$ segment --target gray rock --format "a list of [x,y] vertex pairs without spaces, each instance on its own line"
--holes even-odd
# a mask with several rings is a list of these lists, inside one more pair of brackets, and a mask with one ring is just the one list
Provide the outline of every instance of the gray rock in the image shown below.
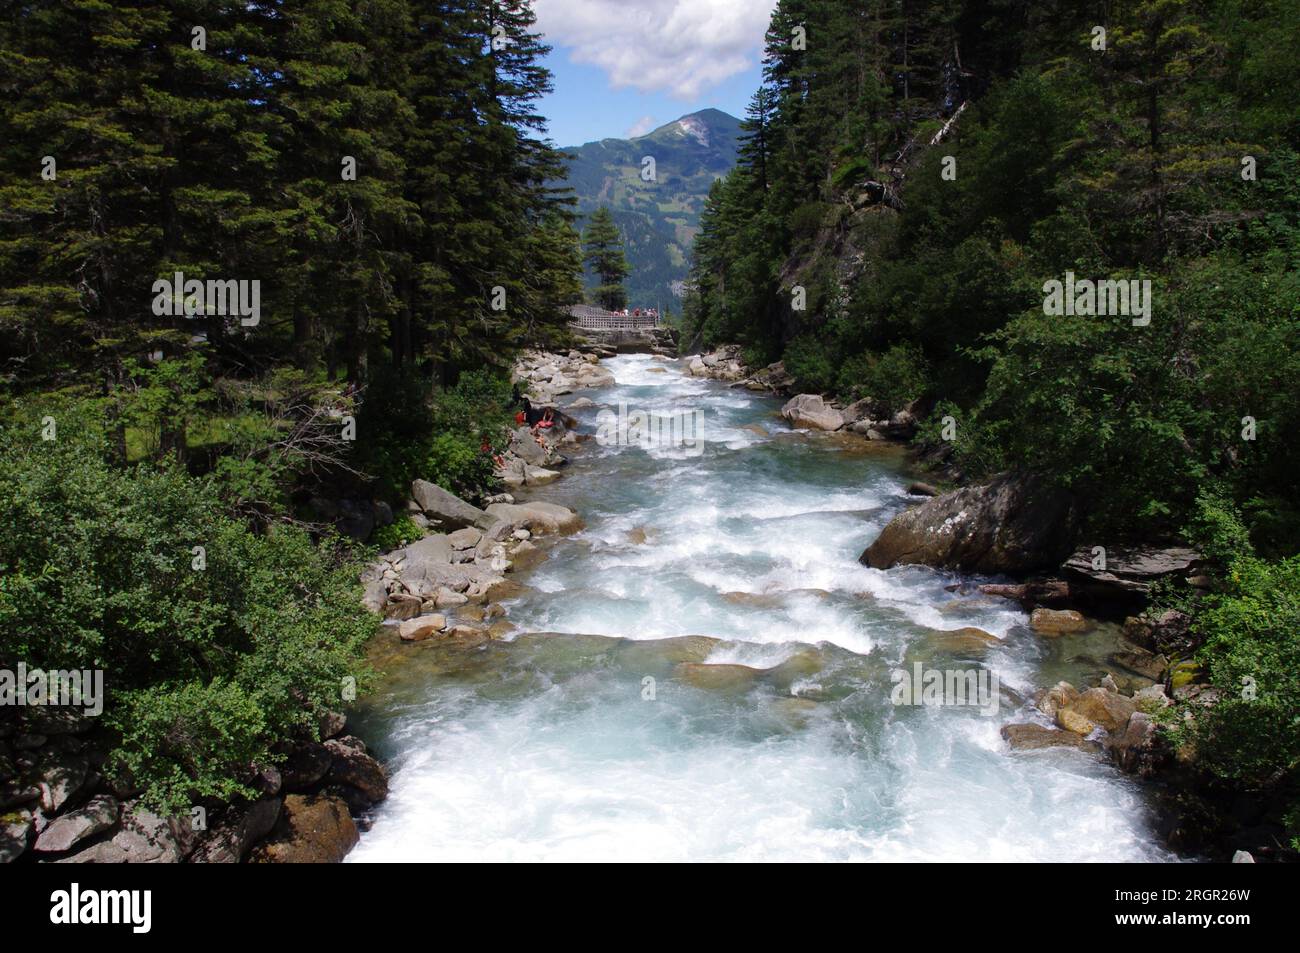
[[511,529],[527,528],[536,533],[567,534],[581,529],[581,521],[575,513],[567,508],[556,504],[539,501],[531,501],[523,504],[494,504],[488,507],[489,515],[510,524]]
[[535,466],[541,466],[546,462],[548,454],[546,450],[538,444],[529,428],[525,426],[515,431],[511,438],[509,445],[509,451],[526,463]]
[[0,812],[5,812],[16,806],[28,804],[39,799],[41,794],[41,789],[37,784],[24,782],[16,779],[0,784]]
[[258,800],[247,806],[230,808],[221,822],[212,829],[195,850],[190,858],[192,863],[239,863],[249,852],[254,845],[269,833],[275,826],[280,814],[282,801],[274,796]]
[[90,799],[84,807],[53,820],[38,837],[34,847],[37,852],[58,853],[67,851],[84,840],[113,826],[117,822],[121,807],[115,798],[105,795],[98,795]]
[[179,863],[192,850],[197,840],[189,819],[164,819],[136,802],[125,806],[119,830],[109,839],[101,841],[58,862],[62,863]]
[[69,799],[80,792],[90,779],[90,770],[88,760],[80,755],[47,750],[38,765],[38,786],[41,792],[41,807],[48,814],[57,814]]
[[377,614],[382,614],[388,598],[387,588],[383,579],[376,579],[366,583],[361,602],[366,609]]
[[415,480],[412,485],[412,495],[426,515],[440,520],[446,527],[455,529],[478,524],[484,517],[484,512],[435,484],[422,480]]
[[388,781],[386,773],[380,764],[368,754],[346,745],[339,740],[332,740],[324,743],[332,758],[329,780],[347,785],[359,791],[371,805],[384,801],[388,794]]
[[452,549],[459,550],[465,550],[474,548],[482,538],[482,532],[475,527],[466,527],[450,534],[447,538]]
[[794,426],[829,431],[835,431],[844,426],[844,418],[840,411],[825,404],[821,396],[813,394],[802,394],[793,398],[782,407],[781,415]]
[[1169,577],[1185,577],[1195,573],[1203,559],[1199,552],[1188,547],[1140,548],[1105,547],[1105,569],[1093,569],[1093,548],[1091,544],[1070,555],[1061,568],[1062,575],[1076,591],[1093,600],[1138,604],[1144,601],[1154,583]]
[[324,744],[315,742],[304,742],[294,746],[281,766],[285,792],[300,793],[310,790],[324,778],[329,771],[331,756]]
[[1003,475],[987,485],[967,487],[936,497],[895,517],[862,555],[861,562],[879,570],[902,564],[919,564],[968,572],[995,573],[1020,573],[1058,565],[1066,552],[1075,514],[1071,495],[1028,476]]

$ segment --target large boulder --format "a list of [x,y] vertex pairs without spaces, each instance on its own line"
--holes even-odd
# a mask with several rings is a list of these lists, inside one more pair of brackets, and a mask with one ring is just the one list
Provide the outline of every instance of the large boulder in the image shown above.
[[269,863],[336,863],[341,861],[359,840],[359,833],[344,801],[336,797],[290,794],[284,800],[281,816],[272,836],[254,848],[249,858],[250,862]]
[[1122,731],[1136,710],[1136,704],[1131,698],[1104,688],[1090,688],[1083,693],[1067,707],[1094,723],[1110,732]]
[[484,518],[484,512],[433,483],[418,479],[413,481],[411,491],[412,497],[426,516],[440,520],[445,527],[455,529],[479,524]]
[[148,810],[139,802],[132,802],[125,806],[119,828],[110,839],[100,841],[59,861],[63,863],[179,863],[193,850],[196,836],[189,818],[164,818]]
[[1061,567],[1063,577],[1082,595],[1092,600],[1137,603],[1144,601],[1153,583],[1168,577],[1184,577],[1195,575],[1203,559],[1199,552],[1188,547],[1142,548],[1107,547],[1105,551],[1104,565],[1090,545],[1071,555]]
[[574,532],[581,528],[581,521],[576,513],[566,507],[557,504],[538,501],[531,501],[520,504],[507,504],[501,503],[489,505],[487,509],[488,515],[507,524],[516,529],[521,528],[529,529],[535,534],[565,534]]
[[985,485],[967,487],[933,498],[896,516],[861,556],[861,562],[879,570],[902,564],[917,564],[968,572],[1020,574],[1059,564],[1068,551],[1074,511],[1072,496],[1031,476],[1006,474]]
[[388,796],[388,781],[386,773],[381,765],[361,748],[348,744],[346,739],[331,739],[324,743],[332,758],[329,779],[357,789],[371,805],[381,802]]
[[253,846],[273,829],[280,815],[281,803],[280,798],[266,797],[247,805],[229,808],[225,816],[209,833],[189,859],[194,863],[240,863]]
[[50,853],[59,853],[67,851],[82,841],[116,825],[120,811],[120,805],[112,796],[98,795],[90,799],[82,808],[57,818],[49,824],[37,839],[34,848],[37,852]]
[[512,434],[508,448],[510,452],[528,464],[535,466],[542,466],[548,460],[548,451],[537,440],[535,436],[527,426],[521,426]]
[[802,394],[793,398],[782,407],[781,415],[795,427],[832,431],[838,430],[844,426],[844,418],[840,411],[825,404],[821,396],[813,394]]

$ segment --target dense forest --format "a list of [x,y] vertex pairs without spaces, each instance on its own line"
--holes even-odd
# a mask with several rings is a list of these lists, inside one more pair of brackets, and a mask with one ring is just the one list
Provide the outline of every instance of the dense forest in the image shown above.
[[582,260],[568,199],[551,185],[563,168],[534,105],[551,83],[528,1],[290,0],[251,4],[189,0],[36,0],[9,6],[0,33],[0,474],[5,499],[0,518],[0,667],[105,670],[118,744],[106,770],[134,778],[154,800],[174,807],[243,790],[248,771],[286,731],[312,731],[322,712],[340,708],[360,677],[359,649],[375,625],[357,604],[357,553],[332,535],[340,504],[353,507],[354,534],[381,546],[411,535],[400,506],[415,475],[473,496],[491,480],[491,451],[510,419],[509,355],[522,344],[562,340],[566,305],[580,299]]
[[[957,478],[978,479],[1009,469],[1035,470],[1072,489],[1085,516],[1079,539],[1151,543],[1184,536],[1200,546],[1218,566],[1219,591],[1206,599],[1171,590],[1161,603],[1194,609],[1204,646],[1199,660],[1226,700],[1197,724],[1197,742],[1215,771],[1253,786],[1295,785],[1299,752],[1300,448],[1293,440],[1300,414],[1300,80],[1292,64],[1300,15],[1296,0],[1141,0],[1126,3],[780,0],[767,35],[765,79],[746,116],[739,165],[710,195],[695,248],[683,338],[698,344],[742,343],[751,366],[781,359],[802,390],[911,409],[924,419],[921,439]],[[1105,312],[1080,296],[1077,309],[1052,309],[1049,283],[1079,280],[1150,282],[1150,319]]]

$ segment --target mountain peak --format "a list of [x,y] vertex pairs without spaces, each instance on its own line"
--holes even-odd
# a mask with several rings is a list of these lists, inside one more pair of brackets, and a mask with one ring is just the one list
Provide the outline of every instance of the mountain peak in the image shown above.
[[643,136],[635,137],[632,141],[643,139],[662,139],[669,136],[690,137],[702,146],[707,147],[715,140],[715,134],[720,134],[725,139],[734,138],[741,121],[719,109],[707,108],[683,116],[657,128]]

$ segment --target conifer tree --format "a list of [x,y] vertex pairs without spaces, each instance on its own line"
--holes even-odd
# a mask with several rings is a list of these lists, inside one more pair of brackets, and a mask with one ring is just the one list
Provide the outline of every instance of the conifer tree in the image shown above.
[[594,298],[600,306],[611,311],[627,308],[627,297],[624,281],[630,270],[624,254],[621,237],[608,207],[602,206],[592,214],[583,236],[585,255],[584,260],[597,279],[598,284],[593,291]]

